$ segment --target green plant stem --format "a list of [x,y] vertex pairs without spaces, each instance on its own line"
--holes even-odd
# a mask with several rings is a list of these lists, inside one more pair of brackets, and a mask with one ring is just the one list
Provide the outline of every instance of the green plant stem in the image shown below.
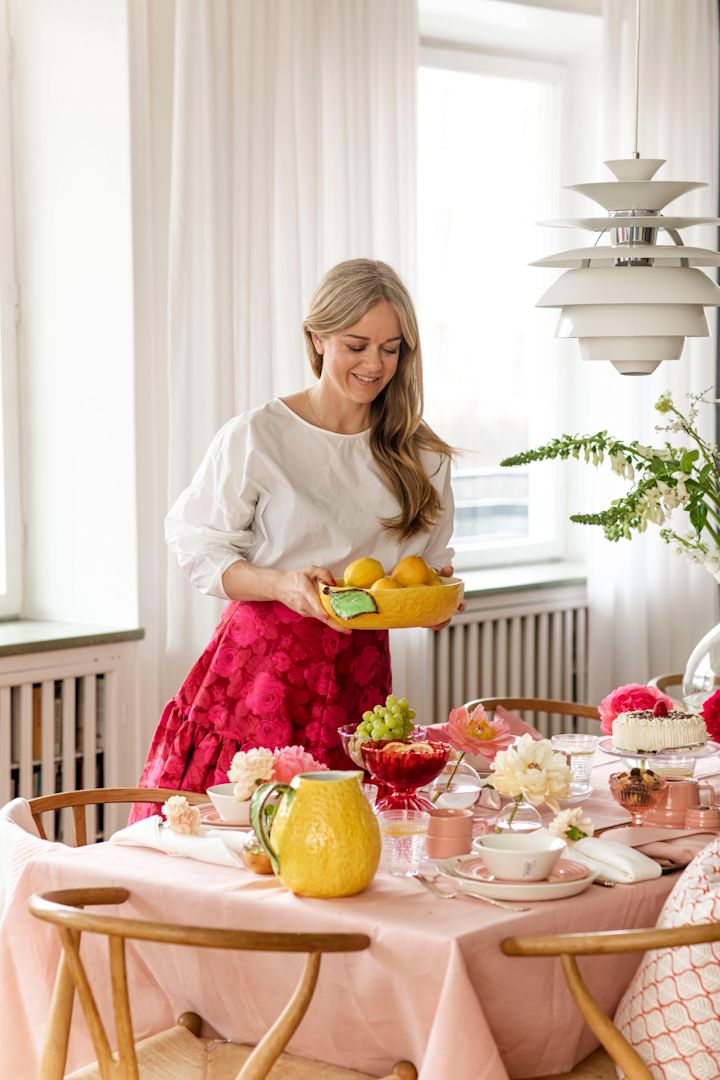
[[[455,763],[451,773],[445,785],[444,791],[449,790],[451,783],[460,764],[465,756],[465,752],[463,750]],[[438,800],[444,789],[438,788],[436,792],[434,793],[431,801],[435,804]]]
[[[523,795],[521,794],[515,797],[513,806],[507,820],[507,825],[510,827],[519,807],[523,801]],[[494,831],[498,833],[503,831],[497,824]]]

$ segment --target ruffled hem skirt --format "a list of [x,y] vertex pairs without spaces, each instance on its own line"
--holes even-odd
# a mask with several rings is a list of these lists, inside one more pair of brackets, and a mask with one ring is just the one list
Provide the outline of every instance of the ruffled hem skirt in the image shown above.
[[[256,747],[302,746],[331,768],[354,768],[342,751],[338,728],[361,719],[362,712],[383,701],[391,691],[390,655],[387,631],[359,631],[342,636],[317,620],[301,616],[278,602],[230,602],[209,644],[174,697],[166,705],[151,744],[139,786],[171,788],[199,792],[225,781],[235,752]],[[130,820],[137,820],[156,811],[151,804],[135,805]]]

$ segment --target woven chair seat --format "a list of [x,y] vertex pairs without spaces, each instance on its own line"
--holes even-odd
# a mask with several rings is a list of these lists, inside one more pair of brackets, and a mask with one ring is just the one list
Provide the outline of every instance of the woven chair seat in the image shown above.
[[601,1047],[580,1062],[569,1072],[551,1077],[539,1078],[537,1080],[617,1080],[617,1073],[611,1059],[605,1050]]
[[[183,1026],[177,1026],[140,1041],[137,1045],[140,1080],[235,1080],[240,1069],[252,1051],[250,1046],[204,1039],[195,1036]],[[369,1080],[367,1074],[283,1053],[269,1073],[268,1080]],[[102,1080],[98,1064],[91,1064],[68,1075],[65,1080]]]

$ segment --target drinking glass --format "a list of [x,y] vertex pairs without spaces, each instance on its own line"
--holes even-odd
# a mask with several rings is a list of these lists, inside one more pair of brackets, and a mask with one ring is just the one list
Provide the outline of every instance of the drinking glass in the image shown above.
[[396,876],[411,876],[418,872],[425,850],[425,843],[429,820],[429,813],[411,809],[409,810],[390,810],[380,811],[377,815],[381,833],[384,864],[389,874]]
[[569,733],[551,736],[551,742],[555,750],[565,754],[571,771],[571,795],[578,795],[587,791],[590,786],[590,782],[594,756],[599,738],[598,736],[576,733]]

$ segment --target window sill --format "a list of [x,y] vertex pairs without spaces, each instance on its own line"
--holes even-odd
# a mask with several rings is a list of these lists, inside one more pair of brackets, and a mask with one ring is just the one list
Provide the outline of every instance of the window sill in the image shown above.
[[515,566],[459,571],[458,575],[465,581],[465,598],[496,592],[508,592],[524,590],[531,588],[550,588],[562,585],[586,585],[586,568],[583,563],[560,560],[546,562],[534,563]]
[[122,642],[143,639],[145,631],[141,628],[113,628],[38,620],[18,619],[0,623],[0,657]]

